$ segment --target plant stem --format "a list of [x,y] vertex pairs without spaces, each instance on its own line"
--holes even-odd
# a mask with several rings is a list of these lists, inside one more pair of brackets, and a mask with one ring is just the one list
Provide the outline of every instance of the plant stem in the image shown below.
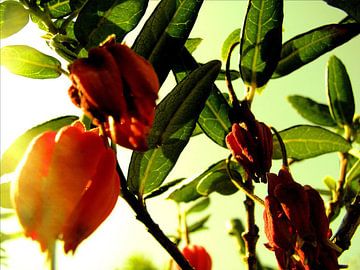
[[118,163],[117,165],[117,171],[120,177],[121,195],[129,205],[133,209],[136,214],[136,218],[140,221],[146,226],[148,231],[160,244],[171,256],[176,262],[183,270],[194,270],[189,263],[182,254],[178,248],[164,233],[160,228],[153,220],[148,212],[142,203],[131,193],[126,184],[126,179]]

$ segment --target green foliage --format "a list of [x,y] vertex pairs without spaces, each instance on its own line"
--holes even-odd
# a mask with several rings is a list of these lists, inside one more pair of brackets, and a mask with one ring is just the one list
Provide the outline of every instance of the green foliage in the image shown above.
[[239,28],[231,32],[227,38],[225,40],[222,46],[221,55],[222,60],[225,61],[226,61],[227,58],[231,48],[235,43],[240,42],[240,39],[241,29]]
[[283,0],[250,0],[248,6],[241,39],[240,54],[240,74],[245,84],[254,88],[259,88],[265,85],[272,75],[277,65],[280,56],[282,37],[283,5]]
[[360,2],[357,0],[323,0],[326,2],[330,5],[336,7],[345,11],[346,12],[355,19],[356,19],[359,24],[360,22]]
[[59,130],[62,126],[69,125],[79,118],[75,116],[65,116],[63,117],[55,118],[32,128],[28,130],[14,141],[8,149],[4,153],[1,158],[1,175],[13,172],[25,153],[28,146],[33,139],[40,134],[46,131],[51,131],[49,130],[55,131]]
[[5,1],[0,4],[0,29],[1,27],[0,35],[1,39],[6,38],[18,32],[28,23],[29,19],[29,12],[19,3],[15,1]]
[[1,183],[0,186],[1,195],[0,200],[0,207],[5,208],[13,209],[13,205],[12,200],[10,195],[11,185],[11,181],[6,181],[8,182]]
[[47,1],[47,2],[43,4],[43,7],[47,9],[49,13],[52,18],[61,18],[69,15],[72,11],[71,5],[70,4],[70,0],[50,0],[52,1]]
[[190,224],[188,227],[188,231],[189,233],[193,233],[201,230],[206,229],[205,225],[208,220],[209,220],[210,216],[211,215],[206,215],[206,216],[201,218],[195,222]]
[[129,168],[128,183],[131,190],[136,194],[146,194],[159,187],[175,164],[180,154],[187,143],[194,129],[198,117],[210,92],[213,83],[220,69],[220,63],[217,61],[212,61],[193,72],[180,83],[176,87],[167,97],[162,100],[157,109],[153,126],[148,138],[149,151],[143,152],[134,152],[132,156]]
[[[286,147],[288,157],[297,160],[301,160],[310,158],[332,152],[348,152],[351,148],[351,144],[348,142],[341,136],[326,129],[317,126],[303,125],[297,125],[299,126],[294,126],[279,132],[282,139]],[[273,138],[274,142],[273,159],[279,159],[282,157],[279,143],[274,134]]]
[[121,269],[122,270],[156,270],[158,269],[150,259],[145,254],[141,254],[135,253],[137,254],[133,254],[127,258],[124,264]]
[[345,125],[349,125],[353,122],[353,118],[355,110],[354,98],[351,83],[345,67],[343,63],[335,56],[333,56],[328,60],[327,75],[327,91],[329,102],[330,111],[333,118],[339,126]]
[[55,58],[51,56],[44,54],[37,50],[31,47],[24,45],[12,45],[0,48],[1,56],[1,64],[3,65],[13,73],[19,75],[35,79],[41,79],[56,78],[61,75],[61,63]]
[[194,213],[197,213],[202,211],[206,209],[207,209],[210,204],[210,199],[207,197],[203,198],[202,198],[195,202],[191,207],[187,209],[186,214],[187,215]]

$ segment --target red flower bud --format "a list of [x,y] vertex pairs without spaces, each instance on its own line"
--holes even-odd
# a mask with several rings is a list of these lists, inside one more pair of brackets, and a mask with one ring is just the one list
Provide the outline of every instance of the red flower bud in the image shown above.
[[[182,252],[184,256],[195,270],[211,270],[212,266],[212,261],[210,256],[204,247],[196,245],[188,245],[183,248]],[[182,269],[177,265],[174,267],[178,270]]]
[[84,58],[76,60],[69,66],[70,73],[70,77],[73,83],[69,90],[69,94],[74,104],[81,108],[91,117],[95,119],[95,124],[104,123],[106,128],[107,135],[111,137],[116,143],[129,148],[137,150],[144,150],[147,148],[146,139],[154,119],[156,101],[159,88],[159,84],[157,76],[152,66],[145,59],[138,55],[125,45],[121,44],[115,44],[113,40],[110,40],[103,45],[90,50],[88,58]]
[[81,123],[77,123],[72,126],[64,127],[58,132],[45,132],[34,140],[29,148],[27,153],[17,171],[17,178],[14,185],[13,195],[16,211],[20,222],[24,229],[26,235],[39,242],[43,251],[50,249],[56,239],[62,239],[65,243],[64,248],[66,252],[75,250],[79,244],[93,232],[111,212],[116,202],[120,191],[119,180],[116,170],[116,163],[115,156],[112,150],[105,147],[103,140],[99,135],[97,129],[90,131],[85,131]]

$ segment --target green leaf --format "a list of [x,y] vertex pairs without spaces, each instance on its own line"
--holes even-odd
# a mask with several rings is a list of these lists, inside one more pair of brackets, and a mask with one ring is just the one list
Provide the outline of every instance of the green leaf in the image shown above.
[[186,41],[185,45],[186,49],[191,53],[193,53],[197,48],[199,46],[203,39],[201,38],[190,38]]
[[202,195],[198,193],[196,188],[201,178],[197,177],[185,185],[184,185],[178,189],[174,190],[168,197],[168,199],[170,199],[176,202],[188,202],[193,201],[201,197],[202,197]]
[[188,226],[188,231],[189,233],[193,233],[200,230],[205,229],[205,224],[208,220],[210,217],[210,215],[208,215],[204,217],[197,221],[193,223]]
[[148,2],[147,0],[109,0],[105,1],[101,0],[89,0],[81,10],[76,21],[74,26],[75,34],[81,45],[88,49],[97,46],[106,39],[109,35],[114,34],[116,35],[117,41],[122,41],[126,34],[136,27],[145,12]]
[[1,190],[0,196],[1,194],[0,201],[0,207],[5,208],[12,209],[13,207],[13,203],[11,197],[11,181],[7,181],[0,184],[0,192]]
[[216,78],[221,66],[220,61],[211,61],[193,72],[173,89],[160,103],[157,108],[154,123],[151,131],[148,137],[149,150],[145,152],[134,152],[132,156],[129,168],[128,183],[130,188],[134,193],[142,195],[150,192],[160,186],[175,164],[180,154],[188,142],[195,127],[197,119],[211,90],[211,86]]
[[[297,160],[301,160],[313,157],[332,152],[346,152],[351,149],[351,144],[348,142],[341,136],[326,129],[317,126],[303,125],[299,125],[291,127],[280,132],[280,135],[285,144],[288,157]],[[282,159],[279,143],[274,134],[273,136],[273,159]]]
[[14,141],[8,149],[4,153],[1,158],[1,175],[13,172],[18,164],[22,158],[28,146],[33,139],[40,134],[46,131],[51,130],[57,131],[62,127],[70,124],[79,118],[75,116],[65,116],[63,117],[56,118],[41,124],[32,128],[28,130]]
[[338,8],[341,9],[346,12],[355,19],[356,19],[359,24],[360,22],[360,2],[357,0],[323,0],[326,2],[330,5]]
[[202,198],[193,205],[186,211],[186,215],[192,214],[193,213],[197,213],[202,211],[206,209],[207,209],[210,204],[210,198],[206,197],[204,198]]
[[241,29],[239,28],[231,32],[227,38],[225,40],[222,46],[221,55],[222,60],[225,61],[226,61],[231,48],[236,42],[240,42],[240,39]]
[[[231,81],[233,81],[239,78],[240,78],[240,73],[238,71],[234,70],[230,70],[230,75]],[[217,78],[217,80],[225,80],[226,78],[225,70],[221,70]]]
[[192,29],[203,1],[204,0],[184,0],[180,1],[176,0],[162,0],[147,21],[134,42],[133,49],[139,54],[150,61],[154,67],[161,83],[165,80],[170,70],[170,65],[174,52],[180,51],[183,47]]
[[70,5],[70,0],[52,0],[45,3],[44,2],[44,6],[52,18],[60,18],[64,17],[68,15],[72,12],[72,9]]
[[344,22],[343,24],[332,24],[319,27],[297,36],[284,43],[282,47],[280,59],[272,78],[278,78],[286,75],[298,69],[329,51],[345,43],[360,33],[360,24],[348,23]]
[[31,47],[23,45],[12,45],[0,48],[1,56],[1,64],[3,65],[13,73],[22,76],[37,79],[41,79],[56,78],[61,75],[61,63],[55,58],[48,55],[44,54],[37,50]]
[[282,36],[283,6],[283,0],[249,0],[249,2],[243,29],[241,40],[240,53],[240,74],[245,84],[255,88],[259,88],[265,85],[273,73],[277,65],[280,56]]
[[[231,129],[231,123],[229,119],[230,107],[228,103],[218,88],[214,84],[207,100],[198,120],[198,123],[206,135],[220,146],[226,147],[225,138]],[[184,77],[199,66],[199,65],[187,50],[182,50],[177,56],[176,61],[174,61],[172,65],[172,69],[175,75],[177,82],[181,81]]]
[[358,194],[360,191],[360,159],[358,159],[348,172],[346,176],[346,186],[347,186],[356,194]]
[[329,101],[330,112],[333,118],[340,126],[345,125],[350,125],[352,124],[355,108],[353,92],[349,76],[343,63],[336,56],[332,56],[328,61],[327,70],[327,93]]
[[312,99],[297,95],[291,95],[293,96],[288,96],[288,100],[301,116],[309,121],[318,125],[324,126],[335,127],[337,124],[333,119],[330,113],[328,105],[318,103],[313,100]]
[[167,191],[172,187],[178,184],[184,180],[186,178],[180,178],[169,182],[163,185],[149,193],[144,197],[144,200],[151,198],[156,197],[160,195],[161,195]]
[[14,1],[5,1],[0,4],[0,30],[1,28],[0,35],[1,39],[6,38],[18,32],[28,23],[29,19],[29,14],[28,10],[24,8],[22,4]]

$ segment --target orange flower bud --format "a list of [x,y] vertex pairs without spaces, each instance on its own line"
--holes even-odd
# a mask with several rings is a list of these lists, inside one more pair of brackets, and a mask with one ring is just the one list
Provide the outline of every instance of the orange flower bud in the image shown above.
[[29,148],[27,153],[17,171],[17,178],[14,184],[13,195],[16,210],[19,220],[25,231],[25,235],[39,242],[43,251],[50,249],[56,239],[61,239],[65,242],[64,248],[66,252],[70,251],[74,252],[78,245],[94,231],[110,213],[115,205],[120,191],[119,177],[116,171],[116,160],[113,151],[105,146],[103,140],[99,135],[97,129],[90,131],[85,131],[83,125],[78,122],[76,124],[62,128],[59,132],[45,132],[34,140]]
[[137,150],[144,150],[147,148],[146,139],[154,119],[156,101],[159,88],[159,84],[157,76],[153,68],[150,63],[123,44],[117,44],[111,39],[101,46],[90,50],[88,58],[76,59],[69,67],[70,73],[70,77],[73,83],[69,90],[69,94],[74,104],[83,109],[85,113],[94,119],[95,124],[105,123],[107,135],[112,138],[114,142],[125,147]]
[[[188,245],[183,248],[182,252],[184,256],[189,262],[192,267],[196,270],[211,270],[212,266],[212,261],[210,256],[204,247],[197,245]],[[182,270],[181,269],[177,264],[175,268],[178,270]]]

